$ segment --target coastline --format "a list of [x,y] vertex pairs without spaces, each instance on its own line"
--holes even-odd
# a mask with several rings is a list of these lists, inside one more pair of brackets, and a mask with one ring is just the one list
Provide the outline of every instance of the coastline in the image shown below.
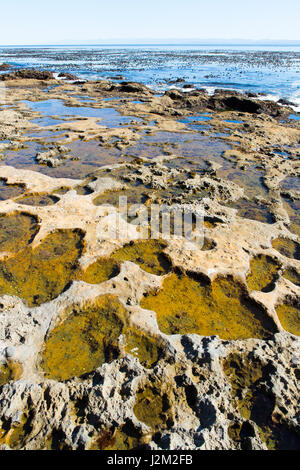
[[125,81],[141,82],[153,88],[156,92],[163,93],[169,89],[176,80],[181,80],[180,86],[189,85],[195,88],[207,87],[211,90],[218,88],[232,89],[241,92],[264,93],[271,96],[273,100],[282,98],[294,101],[299,107],[299,96],[298,63],[299,49],[286,46],[276,47],[234,46],[225,45],[197,46],[131,46],[120,45],[110,46],[75,46],[21,47],[0,49],[0,61],[7,61],[15,68],[42,68],[51,71],[74,74],[85,80],[106,80],[112,78],[118,82],[118,76]]
[[[0,262],[1,323],[0,344],[3,383],[0,389],[1,414],[0,449],[10,449],[153,449],[267,449],[299,446],[299,429],[296,424],[298,400],[299,354],[300,245],[299,200],[300,121],[288,117],[295,112],[288,102],[282,105],[247,94],[218,89],[212,96],[204,90],[168,90],[160,97],[142,83],[102,80],[57,80],[47,72],[22,71],[0,82],[5,85],[5,107],[0,109],[0,179],[4,181],[0,207],[1,220],[9,220],[18,251],[7,242],[7,234],[2,235]],[[204,246],[194,251],[183,237],[142,241],[136,226],[120,217],[116,196],[126,193],[129,203],[187,206],[193,214],[204,208]],[[115,216],[126,229],[126,236],[120,240],[105,236]],[[29,236],[25,219],[13,219],[17,213],[31,218]],[[40,203],[40,196],[53,197],[53,204]],[[19,234],[15,224],[24,224],[24,233]],[[18,270],[18,265],[27,275],[29,286]],[[103,324],[97,320],[97,311],[103,318]],[[19,194],[8,193],[19,188]],[[37,197],[32,204],[27,198]]]

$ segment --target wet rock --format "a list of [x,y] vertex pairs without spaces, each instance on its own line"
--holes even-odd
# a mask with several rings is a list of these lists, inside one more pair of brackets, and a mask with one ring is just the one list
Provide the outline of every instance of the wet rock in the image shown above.
[[125,80],[125,77],[121,75],[117,75],[108,77],[107,76],[108,80],[117,80],[119,81],[120,80]]
[[15,72],[13,72],[9,74],[4,74],[0,76],[0,80],[5,81],[9,80],[26,79],[47,80],[54,79],[52,72],[48,71],[43,71],[28,69],[22,69]]
[[266,114],[277,117],[286,115],[293,110],[288,111],[287,108],[284,108],[276,103],[271,101],[255,100],[251,98],[248,98],[244,95],[240,93],[234,92],[216,91],[213,97],[211,97],[209,105],[214,109],[219,110],[226,109],[230,109],[236,111],[245,112],[255,114]]
[[186,80],[182,78],[178,78],[174,80],[171,80],[167,83],[172,84],[184,83],[185,81]]
[[36,157],[36,161],[40,164],[45,165],[52,167],[56,167],[62,164],[63,162],[66,158],[71,158],[66,156],[69,150],[68,148],[61,145],[59,145],[55,147],[50,149],[49,151],[37,153]]
[[5,71],[10,69],[11,67],[11,65],[6,63],[2,63],[0,66],[0,71]]
[[66,73],[62,72],[60,74],[59,72],[58,78],[63,78],[67,80],[78,80],[78,77],[70,73]]
[[153,93],[148,87],[142,84],[134,82],[121,82],[120,86],[118,88],[119,91],[125,93],[145,93],[150,94],[148,93]]
[[165,94],[165,96],[167,96],[173,100],[182,100],[184,99],[184,95],[181,91],[174,89],[170,89],[172,90],[168,90]]
[[296,105],[292,102],[286,99],[279,99],[277,103],[278,103],[285,106],[293,106]]

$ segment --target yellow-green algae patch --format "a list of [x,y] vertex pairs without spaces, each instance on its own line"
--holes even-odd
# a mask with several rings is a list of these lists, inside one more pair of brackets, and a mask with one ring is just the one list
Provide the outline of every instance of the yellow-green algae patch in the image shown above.
[[39,230],[39,227],[37,218],[31,215],[23,213],[14,213],[9,215],[0,214],[0,252],[16,252],[27,246],[33,239]]
[[127,197],[127,203],[131,205],[140,204],[144,204],[147,200],[149,196],[149,191],[143,185],[139,185],[132,188],[121,190],[107,191],[97,197],[93,201],[94,205],[100,206],[101,205],[111,205],[119,208],[120,202],[120,197]]
[[45,194],[37,195],[38,194],[34,195],[28,196],[18,199],[16,202],[20,204],[32,206],[47,206],[56,204],[59,200],[59,198],[53,195],[49,195]]
[[24,192],[24,185],[19,185],[7,184],[6,180],[0,178],[0,201],[14,198],[18,196]]
[[234,403],[243,418],[248,419],[250,418],[251,401],[253,398],[253,386],[263,377],[263,367],[260,361],[254,359],[250,359],[247,357],[234,352],[229,355],[223,362],[223,369],[231,384],[231,392],[234,398]]
[[205,217],[204,220],[204,227],[210,229],[214,229],[218,224],[222,223],[222,220],[215,217]]
[[231,423],[228,430],[229,438],[240,442],[243,449],[243,427],[245,436],[247,434],[246,429],[250,419],[256,426],[260,437],[265,443],[269,450],[294,450],[299,449],[300,441],[300,436],[294,430],[289,428],[282,415],[278,415],[275,411],[275,399],[271,392],[265,390],[264,384],[268,382],[269,376],[273,369],[267,365],[263,365],[257,358],[251,357],[251,355],[242,355],[237,352],[233,352],[223,361],[223,370],[231,385],[231,394],[233,398],[233,404],[239,412],[244,420],[243,424],[239,423]]
[[45,302],[49,301],[58,296],[68,285],[77,267],[77,262],[83,250],[83,233],[79,230],[59,230],[47,236],[36,248],[27,247],[20,251],[13,257],[0,261],[0,295],[15,295],[27,301],[30,306],[40,305]]
[[173,418],[173,406],[174,398],[172,389],[170,384],[164,383],[157,381],[153,382],[148,382],[137,390],[136,399],[133,411],[138,420],[144,423],[154,431],[166,429],[172,422]]
[[151,435],[147,435],[143,436],[140,431],[135,428],[132,423],[128,422],[113,430],[109,430],[103,431],[94,439],[90,447],[90,450],[132,450],[140,448],[151,440]]
[[16,450],[21,449],[25,445],[27,437],[31,433],[32,429],[32,412],[26,409],[23,412],[19,422],[11,422],[11,420],[6,420],[2,418],[2,424],[0,424],[0,445],[4,444],[8,445],[11,449]]
[[275,283],[279,276],[278,272],[280,268],[280,264],[274,259],[269,256],[262,255],[258,255],[251,259],[250,264],[251,273],[247,277],[247,281],[248,287],[252,290],[262,291],[265,292],[269,292],[273,290],[275,286]]
[[300,309],[299,305],[282,304],[277,307],[276,311],[281,324],[284,329],[295,335],[300,336]]
[[130,261],[139,265],[144,271],[157,275],[163,275],[170,271],[171,267],[171,263],[163,251],[168,245],[162,241],[152,239],[152,240],[133,242],[126,245],[112,254],[113,259],[119,262]]
[[106,281],[118,275],[120,271],[119,267],[119,263],[115,261],[111,258],[99,258],[93,263],[87,267],[87,269],[81,272],[80,271],[76,278],[90,284],[98,284],[102,282]]
[[283,275],[283,277],[291,282],[297,286],[300,286],[300,274],[293,268],[289,268],[287,269],[286,269]]
[[20,363],[15,361],[9,361],[5,364],[0,365],[0,386],[4,385],[12,381],[16,381],[19,380],[22,375],[23,371],[23,369]]
[[230,340],[244,339],[254,337],[263,339],[273,334],[276,330],[274,322],[257,303],[248,298],[245,287],[230,277],[221,277],[210,283],[204,278],[195,279],[189,275],[171,273],[164,281],[161,290],[144,297],[141,302],[141,307],[156,312],[158,324],[161,331],[169,335],[174,334],[188,334],[193,333],[205,336],[218,335],[223,339]]
[[66,313],[67,317],[51,332],[46,342],[42,355],[41,367],[47,377],[53,379],[60,381],[64,381],[76,376],[78,377],[94,370],[106,362],[110,362],[114,359],[118,357],[120,353],[117,341],[123,330],[125,321],[127,316],[127,312],[125,308],[116,297],[109,295],[104,295],[97,298],[93,303],[80,307],[76,306],[70,311]]
[[93,193],[94,191],[91,189],[86,185],[79,185],[81,186],[77,186],[75,189],[78,195],[88,195]]
[[203,241],[203,244],[201,248],[202,251],[209,251],[215,248],[216,247],[216,243],[212,240],[205,237]]
[[280,237],[274,240],[273,240],[272,244],[273,248],[283,255],[283,256],[294,259],[300,259],[300,244],[290,239],[282,237]]
[[149,369],[155,365],[162,356],[164,349],[163,344],[159,342],[157,338],[149,335],[144,332],[143,331],[131,328],[132,329],[126,329],[125,334],[125,352],[130,354],[138,358],[139,362],[145,367]]

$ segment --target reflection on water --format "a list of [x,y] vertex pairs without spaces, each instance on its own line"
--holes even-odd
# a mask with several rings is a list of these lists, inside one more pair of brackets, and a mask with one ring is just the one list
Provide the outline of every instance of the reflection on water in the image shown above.
[[5,182],[5,181],[0,179],[0,201],[1,201],[13,198],[18,196],[22,194],[24,190],[24,188],[20,185],[10,185]]
[[43,117],[41,118],[37,118],[30,121],[31,122],[40,126],[40,127],[44,127],[57,125],[65,123],[67,121],[60,119],[56,119],[49,117]]
[[268,194],[268,190],[264,184],[262,178],[264,174],[262,171],[257,168],[253,167],[249,167],[244,170],[233,168],[232,163],[229,167],[224,165],[222,168],[217,171],[218,176],[233,182],[240,186],[244,188],[246,195],[251,199],[255,198],[258,195],[266,197]]
[[83,178],[89,174],[94,170],[101,166],[114,164],[129,160],[129,157],[121,156],[121,151],[115,148],[109,149],[101,147],[97,141],[91,141],[87,142],[79,141],[75,141],[70,144],[65,146],[71,151],[67,153],[76,159],[70,159],[62,160],[62,164],[55,168],[49,167],[45,165],[38,165],[35,159],[37,153],[47,151],[42,145],[36,142],[30,142],[26,143],[25,147],[16,151],[8,150],[3,153],[4,158],[0,165],[4,164],[18,168],[23,168],[28,170],[37,171],[53,177],[79,178]]
[[[89,118],[98,118],[101,125],[112,128],[119,127],[123,125],[130,124],[133,118],[127,116],[123,116],[113,108],[102,108],[102,109],[85,106],[80,107],[72,106],[66,106],[60,99],[51,99],[42,101],[34,102],[26,100],[22,102],[28,106],[32,110],[46,116],[59,116],[66,117],[77,116]],[[50,125],[55,125],[55,122],[51,123],[47,117],[41,124],[45,126]],[[65,121],[58,121],[57,124],[63,122]],[[137,117],[135,120],[139,120]],[[48,125],[47,122],[50,122]]]
[[189,129],[201,131],[199,130],[207,130],[212,126],[204,125],[203,122],[208,121],[212,119],[210,116],[206,115],[196,115],[194,116],[187,116],[183,118],[178,120],[178,122],[186,124]]
[[300,120],[300,114],[291,114],[289,117],[289,119],[296,120]]
[[210,139],[207,137],[199,135],[195,135],[179,132],[164,132],[160,131],[152,135],[145,136],[136,144],[128,148],[126,153],[136,157],[147,158],[154,158],[161,155],[175,154],[179,156],[190,158],[196,158],[200,160],[206,159],[222,163],[225,161],[221,158],[221,154],[227,149],[231,148],[229,145],[221,141]]
[[230,119],[228,120],[224,120],[224,122],[238,124],[243,124],[243,121],[239,120]]
[[290,219],[291,223],[290,227],[290,231],[300,236],[300,200],[293,200],[289,198],[285,197],[283,197],[283,201],[285,209],[286,209]]
[[239,200],[229,205],[229,207],[234,208],[238,210],[238,216],[241,217],[254,220],[265,223],[271,224],[275,222],[274,218],[268,207],[262,204],[258,204],[256,201],[244,199],[239,199]]
[[287,177],[282,181],[281,186],[282,188],[288,190],[293,190],[300,191],[300,178],[298,177]]

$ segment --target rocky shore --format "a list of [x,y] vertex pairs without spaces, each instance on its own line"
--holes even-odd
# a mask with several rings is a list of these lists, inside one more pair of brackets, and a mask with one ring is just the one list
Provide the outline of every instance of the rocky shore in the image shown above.
[[[300,125],[289,103],[273,103],[257,95],[218,90],[212,96],[204,90],[182,91],[173,89],[159,95],[145,85],[131,82],[77,80],[75,76],[55,77],[51,72],[23,70],[0,74],[0,82],[5,88],[5,99],[0,109],[0,449],[248,449],[300,449],[299,396],[300,358],[300,187],[299,183]],[[204,244],[196,249],[182,235],[145,240],[139,227],[120,213],[119,196],[127,196],[129,205],[141,204],[148,209],[153,204],[204,214]],[[116,222],[123,237],[109,236],[111,226]]]

